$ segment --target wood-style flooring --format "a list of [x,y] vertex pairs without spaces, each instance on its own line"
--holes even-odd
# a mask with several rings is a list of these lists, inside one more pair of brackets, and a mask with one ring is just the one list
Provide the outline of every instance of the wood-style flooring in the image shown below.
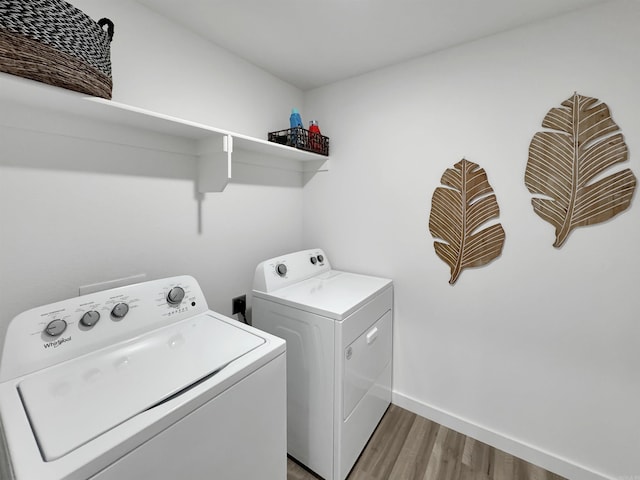
[[[563,478],[473,439],[442,426],[392,404],[387,411],[346,480],[567,480]],[[287,480],[315,480],[319,478],[289,458]]]

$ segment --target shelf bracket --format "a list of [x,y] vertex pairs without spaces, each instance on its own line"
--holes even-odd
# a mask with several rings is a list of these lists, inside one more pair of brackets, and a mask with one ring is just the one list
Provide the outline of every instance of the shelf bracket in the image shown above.
[[215,192],[223,192],[232,177],[232,167],[233,137],[225,133],[224,135],[199,141],[197,173],[198,190],[200,193]]
[[321,172],[328,172],[330,169],[330,159],[326,158],[322,158],[304,163],[302,172],[303,178],[303,185],[305,185],[314,177],[316,173]]

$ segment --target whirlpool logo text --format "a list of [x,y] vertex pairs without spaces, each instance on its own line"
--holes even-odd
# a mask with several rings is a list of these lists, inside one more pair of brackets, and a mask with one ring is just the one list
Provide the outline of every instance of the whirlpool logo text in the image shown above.
[[71,336],[65,338],[61,338],[51,342],[46,343],[42,346],[46,349],[51,348],[56,348],[65,343],[71,340]]

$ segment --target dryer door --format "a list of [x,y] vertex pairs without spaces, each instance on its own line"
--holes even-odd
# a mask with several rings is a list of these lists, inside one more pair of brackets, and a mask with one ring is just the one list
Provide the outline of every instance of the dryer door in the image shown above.
[[[376,383],[392,358],[392,312],[389,311],[344,349],[344,374],[343,421],[348,418],[364,396],[371,391],[375,396],[375,389]],[[385,385],[382,390],[386,392],[389,387]]]

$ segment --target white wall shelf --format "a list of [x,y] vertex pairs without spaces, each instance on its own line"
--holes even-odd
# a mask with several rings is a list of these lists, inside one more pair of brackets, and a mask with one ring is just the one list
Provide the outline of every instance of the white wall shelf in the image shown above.
[[307,178],[316,172],[328,170],[328,157],[198,123],[174,117],[105,99],[88,96],[4,73],[0,73],[0,126],[15,128],[149,149],[172,152],[194,157],[198,163],[197,170],[198,191],[203,192],[221,192],[232,179],[232,166],[234,162],[302,172]]

